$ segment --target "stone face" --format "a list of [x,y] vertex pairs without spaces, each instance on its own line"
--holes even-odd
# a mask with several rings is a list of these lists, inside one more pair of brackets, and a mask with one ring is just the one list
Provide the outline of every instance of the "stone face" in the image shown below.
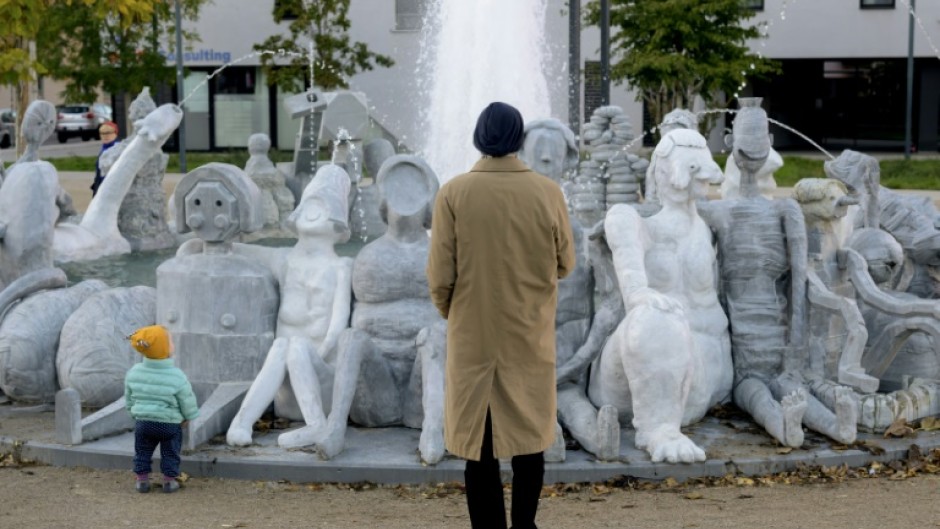
[[156,323],[156,289],[144,286],[135,287],[109,289],[92,295],[65,321],[60,336],[60,343],[56,359],[57,374],[60,388],[73,388],[80,396],[83,406],[100,408],[120,398],[124,391],[124,378],[128,369],[142,357],[129,346],[126,336],[138,328]]
[[88,280],[69,288],[36,293],[23,300],[6,313],[0,325],[0,390],[15,401],[49,403],[53,402],[58,386],[55,361],[61,329],[70,315],[91,295],[107,288],[106,284],[98,280]]

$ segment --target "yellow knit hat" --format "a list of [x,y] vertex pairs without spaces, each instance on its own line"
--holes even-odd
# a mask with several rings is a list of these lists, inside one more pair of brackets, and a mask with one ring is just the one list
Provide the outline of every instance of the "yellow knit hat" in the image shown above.
[[133,348],[149,359],[159,360],[168,358],[172,350],[172,343],[167,329],[161,325],[153,325],[138,329],[128,337]]

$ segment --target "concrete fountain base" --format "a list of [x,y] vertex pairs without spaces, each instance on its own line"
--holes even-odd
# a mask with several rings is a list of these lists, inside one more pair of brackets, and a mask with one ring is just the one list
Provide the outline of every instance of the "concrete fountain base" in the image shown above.
[[[546,463],[546,483],[569,482],[598,482],[621,476],[631,476],[641,480],[662,480],[670,477],[680,482],[697,477],[749,476],[766,475],[795,469],[799,466],[866,466],[875,461],[882,463],[906,459],[912,443],[918,445],[922,452],[940,447],[940,431],[917,431],[913,437],[887,439],[880,435],[859,434],[859,441],[851,447],[836,447],[824,438],[808,432],[803,448],[789,451],[780,447],[754,424],[740,417],[722,418],[709,416],[698,424],[685,430],[708,454],[709,460],[695,464],[652,463],[646,453],[633,448],[633,429],[623,429],[620,462],[599,462],[582,450],[567,450],[565,463]],[[330,461],[321,461],[313,451],[282,449],[276,446],[276,437],[283,429],[255,435],[255,444],[239,449],[211,442],[191,451],[184,451],[182,470],[192,476],[260,480],[286,480],[294,482],[368,482],[390,484],[425,484],[463,480],[464,461],[448,456],[435,466],[422,465],[417,454],[419,431],[405,428],[368,429],[350,427],[347,434],[345,451]],[[19,457],[55,466],[78,466],[113,469],[132,469],[133,434],[129,432],[74,446],[55,443],[54,412],[42,408],[18,409],[11,406],[0,406],[0,452],[17,452]],[[504,480],[511,476],[507,461],[503,468]]]

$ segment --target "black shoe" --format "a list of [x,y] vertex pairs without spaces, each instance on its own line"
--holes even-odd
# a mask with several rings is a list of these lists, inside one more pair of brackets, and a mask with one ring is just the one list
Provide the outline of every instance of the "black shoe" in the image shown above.
[[163,483],[163,493],[170,493],[178,491],[180,489],[180,485],[176,479],[172,479]]
[[151,490],[151,485],[149,480],[137,480],[135,486],[136,491],[140,493],[149,493]]

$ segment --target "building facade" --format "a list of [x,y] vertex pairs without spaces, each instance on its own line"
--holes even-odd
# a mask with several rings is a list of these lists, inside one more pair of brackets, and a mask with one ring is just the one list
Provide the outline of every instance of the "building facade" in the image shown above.
[[[762,96],[769,115],[829,149],[900,150],[904,142],[909,0],[745,0],[757,13],[750,23],[766,23],[767,38],[750,43],[752,50],[780,62],[782,73],[767,81],[754,81],[740,94]],[[278,149],[292,150],[300,121],[289,118],[282,102],[291,94],[267,84],[252,46],[277,33],[287,33],[286,24],[274,24],[271,14],[276,0],[228,0],[207,4],[192,27],[201,41],[185,43],[185,139],[187,150],[244,148],[251,133],[267,132]],[[365,42],[373,51],[392,57],[396,65],[357,74],[348,80],[350,89],[366,94],[373,118],[408,150],[421,148],[423,127],[420,117],[427,103],[428,81],[415,74],[420,70],[423,12],[427,0],[351,0],[350,13],[350,40]],[[914,27],[914,60],[913,141],[919,151],[937,151],[940,132],[940,21],[940,2],[921,1],[917,6],[918,20]],[[557,67],[549,81],[552,117],[569,122],[567,77],[569,27],[566,0],[547,0],[545,33],[551,59]],[[596,72],[601,36],[597,27],[581,27],[581,119],[598,105]],[[628,86],[612,85],[610,92],[611,103],[624,107],[638,135],[644,120],[644,109]],[[782,150],[811,150],[811,145],[796,134],[775,126],[775,145]],[[712,136],[714,147],[720,148],[721,125]],[[174,52],[166,50],[168,64],[176,64]],[[165,90],[162,97],[175,98],[172,90]]]

